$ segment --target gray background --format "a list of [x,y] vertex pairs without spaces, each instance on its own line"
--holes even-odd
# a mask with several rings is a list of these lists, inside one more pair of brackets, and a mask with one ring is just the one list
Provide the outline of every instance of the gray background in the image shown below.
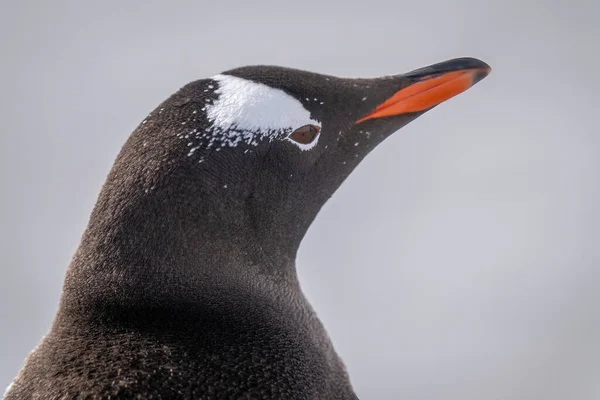
[[361,399],[600,399],[600,211],[600,141],[598,131],[600,4],[596,1],[451,1],[314,1],[278,2],[127,1],[5,1],[0,2],[0,174],[1,180],[0,385],[8,384],[29,352],[43,337],[57,308],[63,276],[109,168],[128,134],[159,102],[186,83],[236,66],[260,63],[277,64],[343,76],[368,77],[402,72],[457,56],[479,57],[493,66],[493,73],[477,86],[418,119],[374,151],[326,205],[302,242],[298,265],[303,287],[323,320],[345,362]]

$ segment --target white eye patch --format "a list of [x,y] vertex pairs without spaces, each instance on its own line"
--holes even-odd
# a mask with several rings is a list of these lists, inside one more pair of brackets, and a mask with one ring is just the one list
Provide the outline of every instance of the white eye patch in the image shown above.
[[[310,117],[310,112],[304,108],[301,102],[279,89],[272,88],[266,85],[233,76],[220,74],[210,78],[218,82],[219,87],[215,91],[218,97],[214,104],[206,104],[206,116],[213,125],[216,135],[226,137],[228,143],[246,142],[248,144],[257,145],[257,139],[286,139],[289,134],[300,127],[306,125],[315,125],[321,127],[320,123]],[[318,141],[318,137],[308,145],[303,145],[289,140],[304,151],[314,147]]]

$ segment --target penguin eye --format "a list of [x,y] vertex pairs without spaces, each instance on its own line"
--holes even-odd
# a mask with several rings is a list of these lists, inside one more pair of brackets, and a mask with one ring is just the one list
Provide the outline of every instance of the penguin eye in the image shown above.
[[310,144],[316,138],[320,131],[320,127],[315,125],[305,125],[292,132],[289,138],[300,144]]

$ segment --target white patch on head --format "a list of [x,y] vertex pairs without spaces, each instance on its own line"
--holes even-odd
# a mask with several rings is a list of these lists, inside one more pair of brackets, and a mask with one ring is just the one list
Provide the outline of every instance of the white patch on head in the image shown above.
[[227,143],[234,147],[241,141],[253,145],[258,145],[257,139],[287,139],[303,150],[308,150],[314,147],[318,141],[318,135],[312,143],[305,145],[296,142],[288,138],[289,134],[301,127],[309,124],[321,127],[320,123],[310,117],[310,112],[303,107],[302,103],[282,90],[234,76],[220,74],[211,78],[219,83],[219,88],[214,91],[219,96],[213,104],[206,104],[206,115],[213,125],[217,136],[226,135]]

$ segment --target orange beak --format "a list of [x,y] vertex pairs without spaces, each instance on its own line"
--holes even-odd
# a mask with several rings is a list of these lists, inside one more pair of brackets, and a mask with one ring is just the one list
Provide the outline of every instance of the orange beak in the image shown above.
[[[359,119],[356,123],[362,122],[371,119],[424,111],[441,103],[465,91],[490,73],[491,69],[488,65],[478,60],[469,59],[468,67],[449,71],[445,68],[435,68],[447,65],[447,63],[442,63],[422,69],[428,74],[424,74],[419,70],[405,76],[418,75],[416,82],[400,90],[377,107],[369,114]],[[471,60],[479,62],[474,68]]]

